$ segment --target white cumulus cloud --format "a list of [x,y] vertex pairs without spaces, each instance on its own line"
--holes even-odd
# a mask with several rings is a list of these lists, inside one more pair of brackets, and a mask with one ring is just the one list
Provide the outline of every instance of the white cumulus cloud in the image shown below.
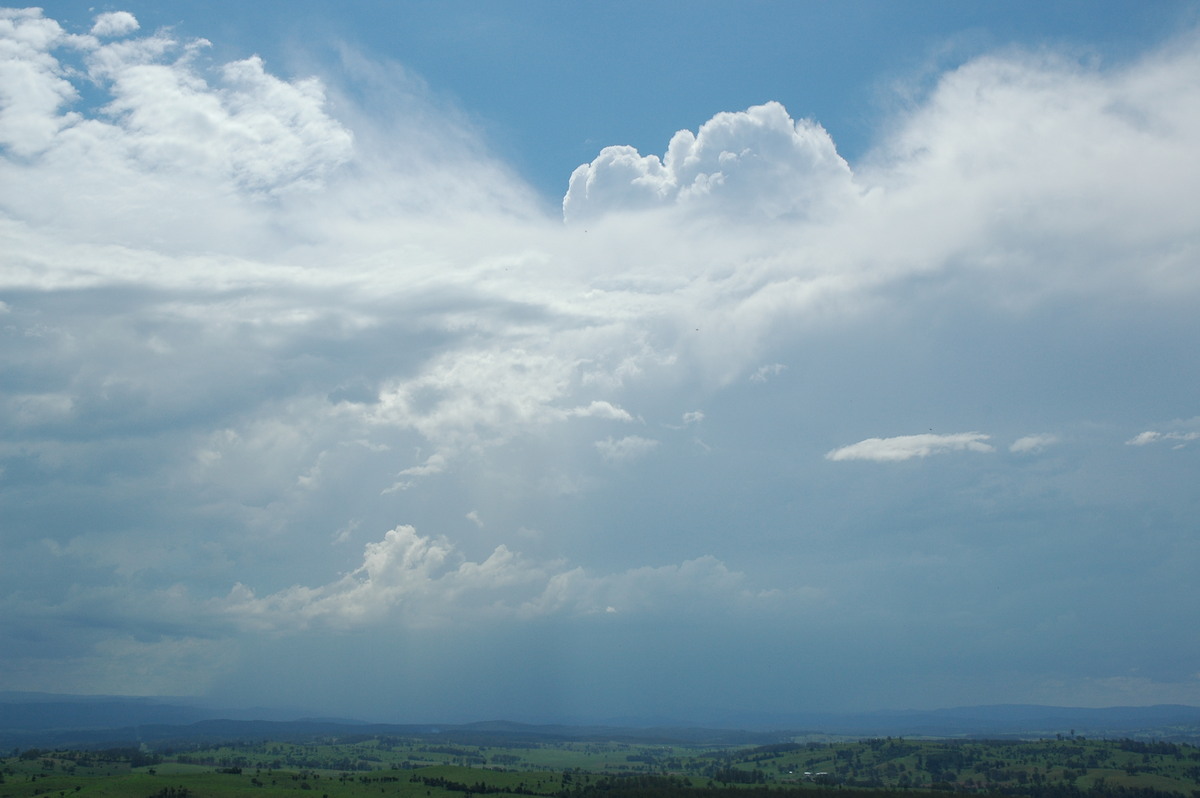
[[138,30],[140,26],[135,16],[127,11],[116,11],[98,15],[91,30],[91,35],[99,37],[109,37],[126,35]]
[[574,417],[587,417],[618,421],[629,422],[633,421],[632,415],[626,410],[607,401],[598,400],[591,402],[588,406],[575,408],[569,411],[568,415]]
[[766,219],[801,215],[818,209],[824,212],[855,196],[850,170],[824,129],[809,120],[794,121],[780,103],[771,102],[739,112],[720,113],[700,127],[697,133],[682,129],[673,136],[662,159],[652,155],[643,156],[630,146],[607,147],[589,164],[582,165],[573,172],[563,204],[564,218],[569,222],[619,211],[676,205],[720,209],[723,213]]

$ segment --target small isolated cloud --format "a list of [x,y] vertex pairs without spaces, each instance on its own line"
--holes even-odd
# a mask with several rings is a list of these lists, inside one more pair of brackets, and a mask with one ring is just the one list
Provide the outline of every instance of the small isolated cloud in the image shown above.
[[685,412],[682,417],[684,425],[689,425],[701,422],[706,417],[702,411],[697,410],[693,411]]
[[353,520],[337,531],[334,536],[332,543],[336,545],[348,542],[361,523],[357,520]]
[[1055,435],[1049,434],[1032,434],[1020,438],[1013,443],[1010,447],[1010,452],[1018,454],[1030,454],[1040,452],[1045,448],[1059,442],[1059,438]]
[[465,517],[481,529],[485,526],[477,511],[473,510],[468,512]]
[[760,383],[764,383],[770,378],[780,375],[787,367],[783,364],[777,363],[761,365],[749,378],[751,382]]
[[976,432],[952,434],[924,434],[886,438],[870,438],[851,445],[832,450],[825,455],[826,459],[835,461],[850,460],[867,460],[879,462],[892,462],[958,451],[992,452],[995,448],[985,442],[990,436]]
[[587,417],[628,422],[634,421],[632,415],[622,408],[605,401],[593,401],[588,406],[575,408],[568,412],[569,417]]
[[[435,453],[426,459],[425,463],[407,468],[399,472],[396,476],[419,478],[439,474],[445,472],[447,465],[447,459],[445,455],[440,453]],[[405,490],[413,486],[412,479],[400,479],[389,488],[385,490],[384,494]]]
[[140,25],[134,15],[125,11],[98,14],[91,30],[91,34],[98,37],[109,37],[126,35],[139,29]]
[[1126,445],[1142,446],[1163,441],[1175,441],[1182,442],[1178,445],[1200,439],[1200,432],[1180,432],[1176,431],[1163,433],[1158,431],[1145,431],[1126,441]]
[[638,436],[629,436],[619,439],[614,439],[610,437],[604,440],[595,442],[595,446],[605,460],[612,462],[621,462],[637,459],[648,453],[659,445],[659,441]]

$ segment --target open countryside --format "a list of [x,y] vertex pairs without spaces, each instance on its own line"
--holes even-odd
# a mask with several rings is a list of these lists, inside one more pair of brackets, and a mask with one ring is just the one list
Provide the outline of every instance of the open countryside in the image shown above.
[[834,742],[799,741],[747,747],[659,744],[619,741],[535,741],[486,735],[476,740],[429,737],[330,738],[302,743],[240,742],[211,747],[116,748],[92,751],[27,749],[0,760],[0,798],[125,798],[209,798],[217,796],[293,796],[299,793],[326,798],[354,798],[379,795],[419,798],[458,798],[499,793],[567,798],[693,795],[720,796],[737,792],[871,794],[939,792],[1024,796],[1200,796],[1200,747],[1186,743],[1128,740],[1094,740],[1072,737],[1031,741],[954,741],[887,738]]

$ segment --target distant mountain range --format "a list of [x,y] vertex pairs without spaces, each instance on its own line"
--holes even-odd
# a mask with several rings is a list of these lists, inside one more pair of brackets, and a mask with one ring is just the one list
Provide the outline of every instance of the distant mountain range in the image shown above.
[[725,716],[708,728],[685,723],[641,722],[634,718],[593,725],[527,724],[499,721],[458,724],[380,724],[340,718],[304,718],[300,712],[261,708],[234,710],[202,707],[180,699],[0,692],[0,750],[36,747],[106,747],[136,744],[193,744],[238,739],[304,739],[327,736],[428,735],[483,744],[501,739],[550,740],[622,739],[632,741],[707,744],[763,744],[800,736],[988,738],[1033,738],[1076,735],[1089,737],[1149,739],[1200,742],[1200,707],[1163,705],[1144,707],[1077,708],[1030,705],[1004,705],[859,713],[802,713],[773,716]]

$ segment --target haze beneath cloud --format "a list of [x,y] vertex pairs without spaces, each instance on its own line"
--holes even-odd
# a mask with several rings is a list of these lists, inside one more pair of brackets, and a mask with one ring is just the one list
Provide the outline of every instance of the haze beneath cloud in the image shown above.
[[5,10],[0,26],[0,690],[182,695],[395,720],[671,718],[705,723],[743,713],[1021,702],[1072,705],[1200,703],[1200,640],[1195,633],[1200,458],[1200,267],[1200,42],[1190,29],[1117,63],[1048,48],[996,50],[941,72],[888,119],[868,153],[851,165],[821,123],[773,101],[727,109],[647,153],[614,141],[563,179],[561,214],[490,148],[482,131],[404,67],[344,43],[336,59],[290,75],[251,52],[228,61],[188,27],[152,29],[121,9],[72,26],[36,9]]

